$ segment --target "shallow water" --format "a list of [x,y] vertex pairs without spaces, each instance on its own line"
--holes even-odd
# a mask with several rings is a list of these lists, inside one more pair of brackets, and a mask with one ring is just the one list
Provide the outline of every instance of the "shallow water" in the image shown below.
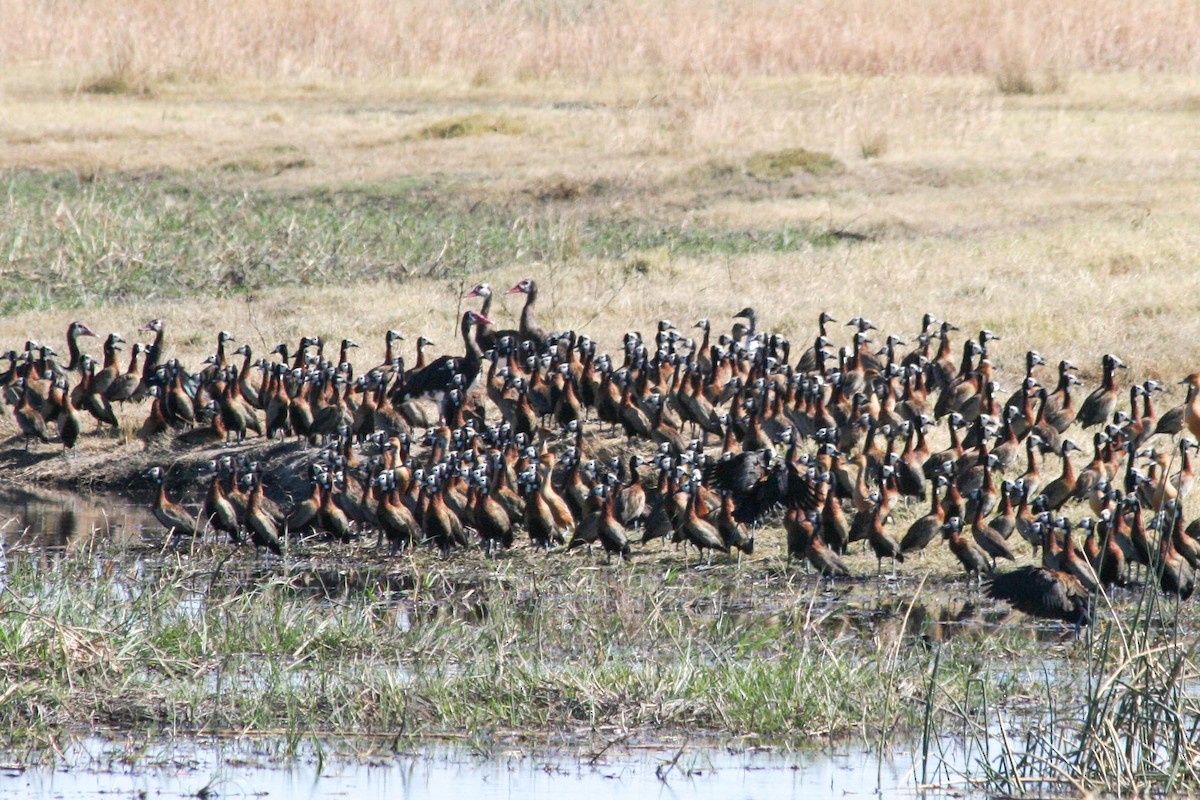
[[21,800],[92,797],[99,793],[120,797],[197,797],[205,787],[219,797],[356,798],[458,797],[485,800],[569,796],[574,800],[640,797],[713,799],[772,797],[818,798],[873,797],[884,798],[947,797],[949,792],[917,793],[911,746],[883,758],[860,746],[843,746],[815,752],[783,752],[767,749],[736,750],[706,745],[669,749],[612,749],[595,762],[560,753],[530,755],[502,748],[484,756],[466,746],[437,744],[412,753],[386,754],[348,762],[329,755],[319,769],[319,760],[310,752],[287,767],[269,766],[271,758],[260,749],[226,743],[165,745],[141,751],[138,766],[124,766],[121,745],[93,740],[69,750],[65,764],[55,769],[0,769],[0,796]]
[[99,541],[121,545],[141,543],[148,535],[162,533],[162,529],[147,507],[120,496],[88,496],[77,494],[6,488],[0,491],[0,535],[8,549],[77,552],[94,545]]
[[[93,559],[99,572],[113,563],[133,565],[136,576],[152,575],[165,554],[188,546],[189,539],[170,539],[146,505],[120,495],[95,495],[6,487],[0,489],[0,583],[8,558],[33,555],[40,558],[85,557]],[[921,598],[886,583],[857,582],[817,598],[812,606],[798,606],[792,594],[785,605],[768,598],[756,598],[749,604],[742,596],[694,596],[685,584],[673,588],[691,613],[737,619],[749,613],[757,624],[775,624],[782,628],[810,620],[831,636],[903,636],[930,645],[961,637],[976,639],[989,636],[1011,613],[1003,606],[980,607],[974,598],[956,597],[958,586],[948,595],[934,591]],[[414,593],[413,576],[383,560],[300,558],[292,560],[281,570],[279,564],[257,560],[248,546],[237,560],[223,567],[221,589],[235,591],[283,576],[297,592],[309,594],[316,600],[342,599],[361,592],[388,597],[401,616],[400,625],[405,629],[449,614],[465,621],[484,619],[489,609],[479,590],[481,580],[502,585],[499,575],[464,574],[458,586],[445,587],[440,601],[426,595],[420,608],[407,601]],[[1062,625],[1036,624],[1022,628],[1027,637],[1052,642],[1065,638]],[[209,536],[195,541],[223,549],[224,539]],[[200,592],[193,598],[196,613],[206,600]]]

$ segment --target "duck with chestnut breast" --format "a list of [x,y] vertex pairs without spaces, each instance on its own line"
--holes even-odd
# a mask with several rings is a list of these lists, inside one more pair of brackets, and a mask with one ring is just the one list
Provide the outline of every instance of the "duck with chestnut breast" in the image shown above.
[[1127,369],[1127,365],[1115,356],[1106,353],[1102,359],[1103,376],[1101,385],[1085,399],[1076,417],[1083,428],[1106,424],[1111,420],[1118,403],[1118,392],[1114,376],[1116,368]]
[[55,419],[60,439],[64,447],[64,454],[73,453],[77,441],[82,429],[82,424],[80,416],[72,401],[65,377],[57,379],[64,405]]
[[16,386],[19,392],[19,401],[14,411],[14,416],[25,442],[25,450],[29,452],[31,439],[37,439],[45,444],[50,442],[48,429],[44,417],[32,405],[30,399],[30,390],[27,380],[22,378],[17,381]]
[[279,530],[276,518],[263,507],[264,500],[261,476],[257,471],[252,470],[240,479],[240,485],[243,490],[248,491],[245,518],[245,524],[250,533],[251,541],[255,545],[256,554],[263,546],[278,556],[283,556],[279,536]]
[[164,322],[160,319],[153,319],[138,329],[138,333],[154,333],[154,340],[149,344],[142,345],[145,358],[142,362],[142,379],[133,393],[132,401],[138,403],[143,401],[158,369],[164,365],[163,354]]
[[91,381],[92,391],[105,396],[112,384],[121,374],[117,361],[117,354],[121,349],[120,344],[126,341],[116,332],[109,334],[106,338],[103,347],[104,354],[102,367],[94,376]]
[[200,531],[196,517],[181,506],[171,501],[167,496],[165,485],[165,472],[162,467],[155,466],[145,473],[144,477],[150,480],[155,484],[157,491],[153,507],[154,516],[169,534],[192,535]]
[[132,346],[129,364],[127,370],[112,381],[105,392],[105,398],[111,403],[120,403],[123,407],[124,403],[132,399],[141,382],[141,376],[139,370],[139,357],[145,349],[141,342],[135,342]]

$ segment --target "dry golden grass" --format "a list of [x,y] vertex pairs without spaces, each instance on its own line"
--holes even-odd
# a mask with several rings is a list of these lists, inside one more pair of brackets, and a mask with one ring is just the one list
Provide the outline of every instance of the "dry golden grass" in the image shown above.
[[[908,338],[927,309],[970,330],[988,326],[1004,337],[993,355],[1007,386],[1015,386],[1024,349],[1078,362],[1093,381],[1101,353],[1112,350],[1134,366],[1133,376],[1175,380],[1197,368],[1200,165],[1192,157],[1200,81],[1191,75],[1196,9],[1184,4],[953,4],[618,3],[586,8],[559,4],[384,4],[362,1],[329,6],[297,3],[230,14],[195,2],[149,7],[101,2],[60,9],[18,1],[0,9],[0,49],[9,68],[0,84],[0,169],[70,169],[85,178],[110,172],[194,175],[198,192],[296,192],[366,186],[386,195],[416,181],[463,199],[511,210],[515,227],[531,214],[553,228],[559,248],[550,259],[485,264],[450,281],[415,277],[367,285],[261,289],[246,297],[216,296],[179,301],[111,299],[103,307],[17,313],[0,320],[0,342],[13,347],[28,337],[57,344],[71,318],[127,334],[151,317],[167,317],[172,352],[197,365],[223,327],[261,351],[304,334],[354,338],[367,347],[355,359],[360,369],[377,363],[389,327],[433,336],[440,352],[456,352],[457,294],[479,277],[501,287],[529,274],[541,281],[543,324],[584,330],[611,349],[627,329],[649,330],[661,316],[687,327],[704,315],[723,324],[743,304],[757,307],[765,324],[807,344],[820,309],[844,319],[859,313]],[[600,257],[582,252],[577,241],[589,227],[609,219],[643,219],[679,230],[770,231],[787,224],[852,236],[833,245],[706,255],[654,246]],[[768,169],[780,152],[829,153],[837,170]],[[110,210],[63,203],[57,224]],[[495,310],[500,324],[514,324],[520,302],[510,297]],[[97,264],[66,261],[55,269],[88,271]],[[116,77],[107,91],[74,91]]]
[[1058,83],[1065,72],[1123,69],[1194,70],[1199,63],[1200,14],[1195,3],[1178,0],[1149,4],[1120,0],[1008,3],[1000,0],[966,3],[949,0],[912,4],[870,0],[812,0],[787,4],[763,0],[624,0],[586,4],[573,0],[406,0],[244,2],[231,6],[196,0],[169,3],[109,0],[67,4],[13,0],[0,9],[0,54],[6,66],[35,63],[76,74],[80,90],[144,93],[164,81],[237,79],[298,81],[384,79],[480,86],[562,80],[594,82],[630,77],[670,80],[676,76],[800,75],[813,72],[867,74],[925,73],[932,74],[989,73],[1016,90]]
[[[1005,390],[1016,388],[1026,348],[1078,363],[1094,387],[1101,353],[1114,352],[1133,366],[1128,378],[1176,380],[1200,367],[1200,163],[1193,157],[1200,100],[1200,7],[1189,3],[1136,4],[1125,0],[896,4],[859,0],[789,4],[764,0],[583,3],[353,0],[222,5],[103,1],[67,4],[0,2],[0,276],[8,299],[32,286],[46,293],[45,309],[18,311],[0,317],[0,351],[31,338],[61,347],[72,319],[129,337],[151,317],[167,319],[167,351],[195,369],[225,328],[259,354],[308,334],[363,344],[351,357],[360,372],[380,362],[386,329],[403,330],[409,360],[417,333],[435,339],[434,353],[459,353],[456,324],[470,284],[487,279],[500,292],[527,275],[540,281],[542,325],[583,331],[614,351],[627,329],[649,334],[663,316],[687,330],[702,316],[723,328],[743,305],[757,307],[764,326],[791,336],[795,353],[807,345],[823,308],[843,321],[859,313],[910,341],[925,310],[973,331],[986,326],[1004,337],[991,350]],[[447,271],[386,261],[388,237],[410,233],[400,219],[393,230],[350,203],[354,224],[315,214],[330,230],[298,250],[263,241],[272,269],[319,278],[307,288],[255,280],[257,234],[280,231],[221,210],[211,232],[182,224],[163,233],[124,223],[153,197],[191,212],[232,207],[242,195],[287,210],[365,190],[385,208],[412,209],[413,188],[452,199],[447,214],[478,205],[495,211],[488,232],[543,230],[554,248],[480,250]],[[35,446],[37,459],[4,458],[27,476],[109,474],[158,461],[186,469],[176,452],[88,434],[70,464],[50,445]],[[179,300],[144,276],[143,287],[72,308],[57,289],[76,274],[103,276],[131,265],[213,276],[212,291]],[[905,593],[921,576],[959,573],[944,547],[903,566],[899,584],[863,584],[882,598]],[[597,231],[626,235],[630,219],[673,232],[644,246],[632,235],[606,249],[586,246]],[[761,236],[762,247],[675,246],[690,231]],[[774,580],[783,538],[774,528],[760,533],[759,571]],[[360,261],[355,284],[319,280],[330,254]],[[94,194],[21,179],[32,171],[61,170],[65,184],[105,186]],[[498,296],[492,314],[500,326],[515,325],[523,298]],[[651,548],[638,575],[670,571],[678,557]],[[820,234],[788,248],[768,244],[783,227]],[[465,212],[446,238],[483,236]],[[898,534],[925,508],[914,505],[896,512]],[[119,203],[122,188],[170,187]],[[875,559],[855,554],[854,571],[870,575]],[[134,429],[145,410],[129,408],[123,420]],[[522,550],[515,564],[543,563]],[[1183,395],[1174,384],[1162,410]],[[0,437],[16,433],[5,414]]]
[[[764,81],[745,97],[724,96],[668,111],[651,105],[548,108],[538,101],[507,101],[503,115],[528,125],[524,133],[421,140],[413,135],[441,121],[479,114],[480,102],[389,101],[374,105],[367,97],[269,95],[260,102],[192,94],[146,100],[108,97],[34,99],[10,93],[0,131],[0,165],[19,168],[75,168],[84,175],[111,169],[198,171],[207,186],[260,189],[379,184],[399,179],[446,177],[466,197],[502,202],[533,199],[568,234],[598,216],[644,216],[677,224],[750,231],[795,223],[865,235],[869,240],[794,252],[680,257],[661,250],[596,261],[565,249],[553,264],[480,264],[496,285],[531,274],[544,285],[542,316],[551,327],[581,327],[611,347],[628,328],[647,329],[662,315],[688,326],[701,316],[723,319],[746,303],[758,306],[767,324],[806,341],[822,307],[845,319],[859,312],[908,337],[923,311],[930,310],[969,328],[987,326],[1007,337],[996,358],[1008,369],[1028,346],[1093,368],[1101,353],[1112,349],[1148,375],[1171,378],[1193,371],[1197,337],[1197,165],[1190,157],[1200,80],[1120,76],[1077,79],[1061,96],[1001,98],[977,79],[813,79],[801,93],[794,84]],[[311,331],[375,344],[389,326],[431,333],[445,351],[454,351],[455,284],[413,280],[400,289],[391,286],[265,291],[254,299],[218,298],[166,306],[126,300],[104,311],[104,325],[86,310],[16,315],[0,323],[0,338],[55,340],[73,316],[126,333],[152,316],[165,316],[185,358],[203,357],[221,326],[244,336],[262,328],[261,346]],[[755,175],[755,158],[797,147],[832,153],[845,167],[831,174]],[[888,151],[866,161],[860,153],[854,120],[888,129]],[[497,316],[511,323],[519,307],[511,297]],[[755,106],[777,109],[772,115],[752,114]]]

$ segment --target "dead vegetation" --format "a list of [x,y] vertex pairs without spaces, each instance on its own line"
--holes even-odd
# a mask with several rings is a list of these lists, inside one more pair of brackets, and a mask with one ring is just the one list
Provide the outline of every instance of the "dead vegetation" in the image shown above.
[[532,3],[497,3],[360,0],[329,6],[307,0],[242,3],[235,10],[194,0],[162,5],[146,0],[61,6],[18,0],[5,4],[0,46],[8,66],[35,63],[86,76],[83,84],[140,94],[146,85],[167,86],[182,81],[249,80],[313,82],[405,79],[486,91],[502,84],[683,76],[802,76],[814,73],[866,74],[989,74],[998,68],[1009,77],[1002,86],[1024,86],[1018,72],[1140,70],[1188,72],[1196,68],[1197,19],[1191,4],[1177,0],[1134,7],[1123,0],[1024,3],[1018,7],[995,1],[963,5],[947,0],[912,7],[873,0],[776,4],[767,0],[657,2],[631,0],[587,6],[561,0]]

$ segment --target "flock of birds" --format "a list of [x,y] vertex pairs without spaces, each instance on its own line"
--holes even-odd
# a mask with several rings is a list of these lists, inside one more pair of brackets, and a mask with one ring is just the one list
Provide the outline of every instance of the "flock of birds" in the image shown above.
[[[348,542],[372,530],[395,551],[428,542],[443,550],[480,546],[490,554],[513,545],[521,529],[538,548],[593,546],[625,559],[632,541],[670,540],[704,553],[753,553],[757,528],[781,514],[788,554],[828,577],[852,574],[842,556],[858,540],[893,568],[939,539],[991,596],[1035,615],[1087,625],[1092,595],[1140,579],[1184,600],[1193,592],[1200,553],[1200,519],[1185,527],[1181,503],[1194,482],[1193,451],[1200,436],[1200,373],[1188,376],[1185,403],[1160,416],[1153,401],[1163,387],[1149,380],[1118,389],[1119,358],[1104,355],[1102,383],[1079,402],[1074,364],[1060,360],[1054,382],[1039,377],[1042,355],[1029,350],[1019,387],[1004,398],[988,355],[998,336],[986,330],[963,340],[956,360],[955,326],[926,314],[911,350],[897,335],[875,341],[870,320],[851,318],[849,343],[834,350],[831,315],[821,312],[813,340],[796,358],[786,337],[759,329],[753,308],[740,310],[729,332],[715,334],[709,320],[699,320],[691,337],[662,319],[651,337],[629,332],[618,354],[599,353],[595,341],[573,331],[549,334],[536,321],[536,281],[526,278],[508,291],[527,296],[517,328],[498,331],[491,319],[492,288],[481,282],[466,295],[483,303],[461,316],[462,354],[428,360],[429,340],[419,337],[412,366],[397,352],[404,335],[388,330],[382,362],[358,375],[348,356],[357,343],[342,339],[334,361],[321,338],[307,337],[256,360],[248,343],[229,351],[234,336],[220,331],[215,351],[195,373],[167,354],[162,319],[140,329],[154,340],[135,344],[123,372],[117,358],[124,340],[114,332],[104,340],[102,364],[82,352],[79,339],[96,335],[79,321],[67,330],[68,361],[61,365],[53,348],[31,341],[4,356],[11,364],[0,380],[24,442],[51,442],[51,425],[67,452],[76,447],[85,414],[100,426],[119,427],[113,404],[150,403],[137,437],[186,447],[295,436],[312,454],[307,467],[311,493],[287,510],[263,494],[263,467],[231,453],[209,463],[208,489],[198,515],[169,500],[161,466],[145,475],[158,485],[153,513],[170,532],[194,535],[210,529],[280,554],[286,536],[317,534]],[[904,502],[928,503],[928,513],[898,531],[891,511]],[[1078,470],[1070,455],[1082,449],[1068,435],[1093,428],[1091,460]],[[998,573],[996,560],[1017,560],[1013,545],[1023,540],[1039,562]],[[948,428],[950,447],[932,453],[926,437],[936,424]],[[1057,474],[1043,476],[1043,458],[1059,458]],[[605,440],[623,436],[630,446],[621,452]],[[1066,512],[1088,514],[1074,523]]]

